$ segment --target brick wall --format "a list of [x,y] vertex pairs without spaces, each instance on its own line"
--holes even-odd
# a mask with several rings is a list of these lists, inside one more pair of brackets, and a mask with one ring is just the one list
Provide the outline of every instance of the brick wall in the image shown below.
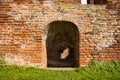
[[101,5],[103,6],[97,5],[70,5],[72,4],[65,5],[61,5],[47,6],[47,7],[41,4],[37,1],[32,3],[19,3],[19,4],[11,0],[1,0],[0,3],[0,54],[5,54],[4,58],[6,62],[6,64],[12,65],[16,65],[42,67],[44,68],[47,67],[46,41],[48,28],[49,28],[47,25],[52,22],[58,20],[69,21],[73,23],[78,27],[79,31],[79,64],[80,66],[84,66],[88,65],[91,61],[91,60],[96,59],[107,61],[108,60],[116,59],[120,60],[120,24],[119,5],[117,5],[117,10],[116,8],[106,9],[106,5]]
[[80,3],[80,0],[59,0],[59,2],[68,3]]

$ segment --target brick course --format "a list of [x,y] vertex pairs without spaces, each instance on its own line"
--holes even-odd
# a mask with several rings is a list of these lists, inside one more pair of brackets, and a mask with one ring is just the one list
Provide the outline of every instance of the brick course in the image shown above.
[[109,5],[108,9],[106,9],[106,5],[78,5],[66,4],[68,5],[62,4],[51,6],[46,6],[42,4],[37,1],[30,4],[31,3],[19,3],[19,4],[11,0],[1,0],[0,3],[0,53],[4,53],[5,54],[5,58],[6,64],[13,65],[31,66],[44,68],[47,67],[46,41],[48,28],[50,27],[46,26],[51,22],[60,20],[63,21],[69,21],[73,23],[78,27],[79,31],[79,66],[85,66],[89,64],[93,59],[103,60],[106,61],[114,59],[120,60],[120,17],[119,10],[120,6],[115,4],[112,6]]

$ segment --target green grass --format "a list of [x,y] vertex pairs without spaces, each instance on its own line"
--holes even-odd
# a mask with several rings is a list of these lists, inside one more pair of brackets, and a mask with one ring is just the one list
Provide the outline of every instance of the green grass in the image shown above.
[[116,61],[106,62],[100,62],[95,60],[89,67],[85,67],[77,68],[76,70],[70,71],[60,71],[60,70],[58,71],[54,70],[40,69],[31,67],[29,68],[22,67],[12,66],[2,66],[1,64],[0,69],[0,80],[120,80],[120,62]]

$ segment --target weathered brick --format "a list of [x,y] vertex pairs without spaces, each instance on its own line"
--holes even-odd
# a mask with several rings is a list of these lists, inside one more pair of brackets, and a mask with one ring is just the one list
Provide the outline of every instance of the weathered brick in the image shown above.
[[[85,5],[74,5],[76,4],[70,5],[72,4],[64,5],[54,5],[52,4],[54,3],[47,3],[46,1],[46,4],[51,4],[53,5],[46,6],[47,5],[41,5],[38,0],[35,0],[31,2],[30,1],[26,2],[26,0],[21,0],[23,1],[16,0],[14,3],[13,0],[0,0],[0,52],[6,54],[5,57],[7,63],[9,64],[24,65],[33,66],[46,67],[47,63],[47,62],[46,39],[48,34],[47,34],[49,29],[48,24],[49,24],[55,21],[66,21],[74,23],[77,27],[79,32],[78,31],[79,37],[79,45],[75,48],[79,50],[78,51],[77,55],[79,55],[79,60],[78,62],[80,66],[84,66],[88,65],[93,58],[105,61],[109,60],[116,59],[120,60],[120,38],[119,20],[116,18],[119,18],[119,7],[120,9],[119,3],[112,4],[108,5],[106,10],[106,6],[102,5],[93,5],[89,6]],[[115,2],[118,0],[112,0]],[[73,0],[69,1],[72,2]],[[57,30],[57,25],[56,28]]]

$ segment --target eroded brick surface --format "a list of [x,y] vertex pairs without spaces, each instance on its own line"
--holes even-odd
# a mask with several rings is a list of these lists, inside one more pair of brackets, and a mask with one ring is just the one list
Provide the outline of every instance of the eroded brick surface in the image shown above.
[[44,67],[44,69],[47,65],[46,42],[48,26],[48,24],[54,21],[60,20],[73,22],[78,28],[79,30],[79,64],[80,66],[84,66],[88,65],[91,61],[91,60],[96,59],[107,61],[108,60],[116,59],[120,60],[120,6],[118,4],[108,5],[107,8],[109,9],[106,9],[106,5],[73,5],[69,4],[65,5],[64,4],[56,5],[53,4],[48,6],[42,4],[38,1],[37,0],[25,3],[21,1],[22,2],[15,2],[12,0],[1,0],[0,3],[0,53],[4,53],[5,55],[5,60],[7,64],[14,65],[23,65],[27,66]]

